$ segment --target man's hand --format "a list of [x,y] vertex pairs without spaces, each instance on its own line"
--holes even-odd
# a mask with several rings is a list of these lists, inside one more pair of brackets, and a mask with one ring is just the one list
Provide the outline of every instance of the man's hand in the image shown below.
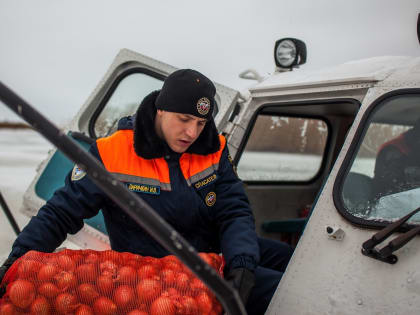
[[[2,264],[4,265],[0,266],[0,283],[1,283],[7,271],[10,267],[17,259],[17,257],[10,257]],[[0,286],[0,298],[3,296],[6,291],[6,286]]]
[[236,268],[231,270],[226,274],[225,279],[233,285],[238,291],[242,301],[246,305],[249,296],[251,291],[255,284],[255,276],[253,272],[245,268]]

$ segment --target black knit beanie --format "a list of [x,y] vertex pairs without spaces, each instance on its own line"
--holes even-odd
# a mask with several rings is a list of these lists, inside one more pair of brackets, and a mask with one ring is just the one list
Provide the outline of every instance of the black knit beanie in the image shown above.
[[212,81],[202,74],[197,71],[189,69],[182,69],[174,72],[167,77],[159,94],[155,102],[156,108],[170,112],[189,114],[202,118],[211,119],[215,103],[215,98],[216,89]]

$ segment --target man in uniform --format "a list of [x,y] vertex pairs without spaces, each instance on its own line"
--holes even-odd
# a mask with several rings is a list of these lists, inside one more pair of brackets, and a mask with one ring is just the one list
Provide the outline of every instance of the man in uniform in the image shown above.
[[[197,71],[185,69],[176,71],[165,80],[162,90],[153,92],[145,97],[134,116],[121,119],[117,131],[111,136],[99,139],[91,146],[90,151],[106,168],[132,191],[137,193],[189,242],[200,252],[211,252],[222,253],[226,261],[225,276],[238,290],[249,314],[263,314],[278,284],[292,253],[291,247],[282,243],[257,237],[255,230],[254,218],[241,182],[234,171],[231,163],[225,138],[218,134],[212,115],[215,105],[215,87],[209,79]],[[145,232],[93,183],[77,165],[67,177],[64,187],[58,190],[30,221],[15,241],[9,258],[2,268],[4,272],[13,261],[30,250],[52,252],[65,240],[67,233],[76,233],[83,227],[83,219],[93,217],[102,209],[112,249],[121,252],[125,251],[145,256],[162,257],[170,253]]]

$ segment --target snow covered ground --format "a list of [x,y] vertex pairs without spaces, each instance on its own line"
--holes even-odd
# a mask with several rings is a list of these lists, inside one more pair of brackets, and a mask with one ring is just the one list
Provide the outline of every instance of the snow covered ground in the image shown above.
[[267,152],[261,152],[247,151],[242,154],[238,167],[238,173],[241,179],[246,180],[279,181],[305,181],[309,180],[317,174],[322,161],[322,157],[314,155],[290,154],[286,154]]
[[[22,130],[0,129],[0,190],[3,196],[11,210],[21,230],[27,223],[30,219],[19,212],[23,195],[29,185],[35,176],[37,167],[42,160],[46,157],[48,152],[53,146],[38,134],[34,131],[27,129]],[[16,236],[3,211],[0,211],[0,263],[2,263],[9,253],[13,242]]]

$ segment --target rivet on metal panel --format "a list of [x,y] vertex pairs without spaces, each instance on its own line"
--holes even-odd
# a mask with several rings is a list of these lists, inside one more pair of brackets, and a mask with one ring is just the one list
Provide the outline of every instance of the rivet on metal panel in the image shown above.
[[337,240],[340,241],[344,239],[345,233],[341,228],[328,226],[326,228],[326,232],[328,236],[329,239]]

